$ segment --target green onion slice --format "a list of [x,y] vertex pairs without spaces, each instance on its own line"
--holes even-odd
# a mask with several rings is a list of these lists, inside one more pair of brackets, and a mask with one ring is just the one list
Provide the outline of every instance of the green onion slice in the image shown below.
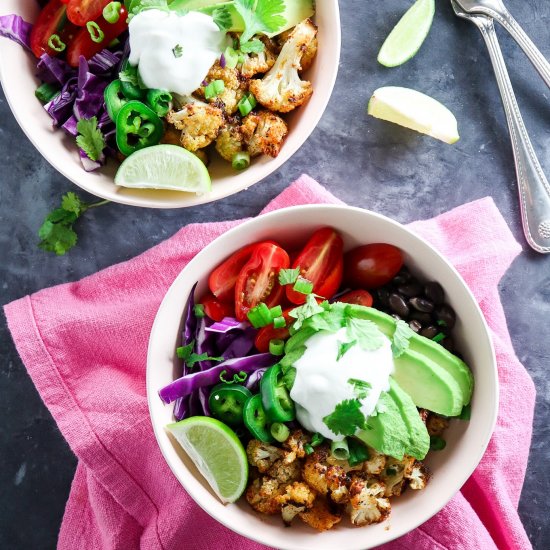
[[247,314],[248,319],[254,328],[260,328],[268,325],[272,323],[272,319],[269,308],[266,304],[262,302],[250,310]]
[[205,315],[204,305],[199,303],[200,304],[195,304],[194,309],[194,313],[197,318],[203,318]]
[[121,2],[113,1],[106,5],[103,10],[103,17],[108,23],[113,24],[117,23],[120,18],[120,14],[122,6]]
[[236,170],[242,170],[247,169],[250,165],[250,153],[242,151],[244,152],[239,152],[234,155],[232,159],[232,167]]
[[248,115],[257,105],[257,101],[252,93],[248,93],[241,99],[237,105],[240,113],[243,117]]
[[60,90],[59,87],[53,84],[45,83],[38,87],[35,91],[35,95],[42,103],[47,104],[60,94]]
[[231,68],[232,69],[236,67],[239,61],[239,56],[237,51],[231,47],[227,47],[224,52],[224,56],[227,68]]
[[349,457],[348,460],[350,466],[355,466],[370,459],[370,455],[367,448],[364,444],[357,440],[353,438],[348,438]]
[[303,278],[304,277],[299,276],[294,284],[293,289],[297,292],[307,295],[312,293],[313,289],[313,283],[307,279]]
[[346,439],[340,441],[331,441],[331,452],[333,457],[338,460],[347,460],[350,455],[348,444]]
[[223,80],[214,80],[207,85],[204,92],[206,100],[216,97],[224,91],[225,85]]
[[284,424],[279,422],[276,422],[271,425],[270,431],[275,440],[281,443],[285,441],[290,436],[290,431],[288,427]]
[[273,325],[275,329],[278,329],[286,327],[286,321],[284,317],[282,316],[278,316],[273,319]]
[[269,353],[276,356],[280,356],[284,354],[284,348],[285,344],[283,340],[279,339],[272,339],[269,343]]
[[105,37],[104,33],[96,22],[90,21],[85,25],[90,35],[92,41],[96,43],[101,43]]
[[58,34],[52,34],[49,39],[47,45],[53,50],[57,52],[63,52],[66,48],[66,44],[63,42]]

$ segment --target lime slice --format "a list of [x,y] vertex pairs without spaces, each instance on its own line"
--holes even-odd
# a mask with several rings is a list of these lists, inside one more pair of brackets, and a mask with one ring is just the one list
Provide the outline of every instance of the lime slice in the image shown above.
[[211,190],[211,180],[207,168],[197,156],[183,148],[175,145],[163,144],[142,149],[129,156],[120,166],[115,177],[115,185],[131,188],[141,188],[160,189],[190,192],[201,194]]
[[245,449],[235,433],[226,425],[215,419],[202,416],[195,416],[166,426],[167,430],[174,436],[189,456],[215,492],[224,503],[235,502],[242,494],[246,488],[248,477],[248,464]]
[[412,89],[400,87],[383,87],[375,91],[368,104],[368,114],[380,119],[395,123],[410,129],[426,134],[450,144],[454,143],[459,140],[456,118],[449,109],[436,100],[424,94]]
[[417,0],[407,12],[403,16],[388,36],[383,44],[378,56],[378,62],[387,67],[395,67],[401,65],[412,58],[418,51],[427,36],[432,24],[435,12],[435,0]]

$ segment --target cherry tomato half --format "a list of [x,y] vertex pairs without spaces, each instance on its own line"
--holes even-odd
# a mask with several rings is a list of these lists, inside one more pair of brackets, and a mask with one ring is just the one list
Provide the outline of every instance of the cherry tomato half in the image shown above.
[[59,0],[51,0],[41,11],[35,24],[33,25],[30,36],[30,47],[36,57],[40,57],[44,53],[54,56],[58,55],[60,52],[54,50],[47,45],[53,35],[58,35],[62,42],[67,44],[67,38],[63,36],[66,32],[67,27],[66,6]]
[[262,243],[255,248],[251,257],[241,270],[235,286],[235,315],[241,321],[245,320],[250,309],[263,302],[270,308],[280,303],[283,293],[283,289],[278,281],[279,270],[289,268],[290,261],[287,252],[280,247],[272,243]]
[[371,307],[373,303],[373,297],[368,291],[364,290],[355,290],[346,293],[338,298],[337,301],[347,303]]
[[204,307],[205,313],[208,317],[217,322],[222,321],[224,317],[228,317],[233,316],[234,313],[233,304],[219,301],[212,294],[208,293],[199,301]]
[[[215,297],[222,301],[227,301],[234,300],[235,294],[234,290],[237,279],[242,268],[247,263],[256,247],[263,243],[259,242],[243,247],[234,253],[211,272],[208,283],[210,290]],[[269,243],[276,244],[272,241],[264,241]]]
[[289,331],[289,327],[295,319],[291,318],[288,314],[292,310],[290,309],[283,311],[283,316],[288,326],[278,329],[274,328],[273,324],[268,325],[260,329],[257,334],[255,340],[255,346],[259,352],[264,353],[269,351],[269,342],[273,339],[277,339],[284,340],[288,339],[290,335]]
[[237,384],[233,385],[223,383],[215,386],[210,393],[208,404],[211,412],[214,417],[231,426],[237,426],[243,424],[243,411],[245,403],[252,395],[250,391],[245,387]]
[[103,8],[112,0],[70,0],[67,2],[63,2],[67,4],[67,15],[69,20],[74,24],[78,26],[84,26],[87,22],[96,20],[102,14]]
[[403,264],[403,256],[399,248],[389,244],[381,243],[375,243],[361,246],[360,246],[346,253],[344,257],[344,267],[345,279],[348,285],[352,288],[375,288],[383,285],[389,282],[399,271]]
[[[293,268],[300,267],[301,276],[313,283],[313,292],[325,298],[330,298],[338,289],[342,281],[343,269],[343,242],[341,237],[334,229],[327,227],[319,230],[314,233],[293,263]],[[306,295],[295,291],[290,284],[286,286],[286,297],[294,304],[303,304],[306,300]]]

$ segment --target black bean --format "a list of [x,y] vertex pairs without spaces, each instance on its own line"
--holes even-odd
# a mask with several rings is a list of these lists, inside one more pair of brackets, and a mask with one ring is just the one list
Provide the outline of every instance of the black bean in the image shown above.
[[377,289],[376,289],[374,293],[374,298],[384,307],[389,307],[389,294],[388,290],[382,287]]
[[399,285],[403,284],[407,282],[411,279],[411,275],[407,269],[405,268],[404,268],[400,270],[400,272],[393,278],[392,283],[395,285]]
[[411,318],[419,321],[423,324],[427,325],[433,323],[432,315],[428,313],[424,313],[419,311],[413,310],[411,313]]
[[442,304],[444,300],[444,291],[442,286],[436,281],[432,281],[425,284],[424,288],[424,292],[425,296],[435,304],[438,305]]
[[391,317],[392,317],[398,321],[402,320],[402,317],[400,315],[393,313],[392,312]]
[[440,332],[438,327],[433,325],[431,325],[426,327],[420,331],[420,334],[425,337],[431,339],[435,336]]
[[397,288],[398,292],[409,298],[417,296],[422,293],[422,286],[417,280],[413,279],[406,283],[398,286]]
[[422,328],[422,324],[417,320],[414,319],[409,322],[410,329],[411,328],[414,332],[418,333]]
[[456,322],[456,314],[452,307],[446,304],[444,304],[439,306],[435,309],[434,313],[436,320],[445,323],[445,327],[449,330],[453,328]]
[[454,350],[454,342],[452,338],[448,337],[446,337],[440,342],[442,346],[452,353]]
[[428,313],[432,312],[434,309],[434,303],[429,300],[423,298],[417,297],[413,297],[409,302],[412,307],[418,311]]
[[389,297],[389,305],[392,310],[399,315],[404,318],[408,317],[410,310],[405,300],[401,295],[395,293],[391,293]]

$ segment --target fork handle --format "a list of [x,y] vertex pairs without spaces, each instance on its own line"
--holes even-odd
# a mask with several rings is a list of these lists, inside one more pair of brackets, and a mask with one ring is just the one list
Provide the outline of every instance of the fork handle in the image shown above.
[[520,203],[524,233],[529,244],[532,248],[541,253],[550,253],[550,186],[544,174],[526,130],[512,86],[492,20],[486,17],[478,17],[476,21],[488,48],[503,102],[511,137],[519,188]]

